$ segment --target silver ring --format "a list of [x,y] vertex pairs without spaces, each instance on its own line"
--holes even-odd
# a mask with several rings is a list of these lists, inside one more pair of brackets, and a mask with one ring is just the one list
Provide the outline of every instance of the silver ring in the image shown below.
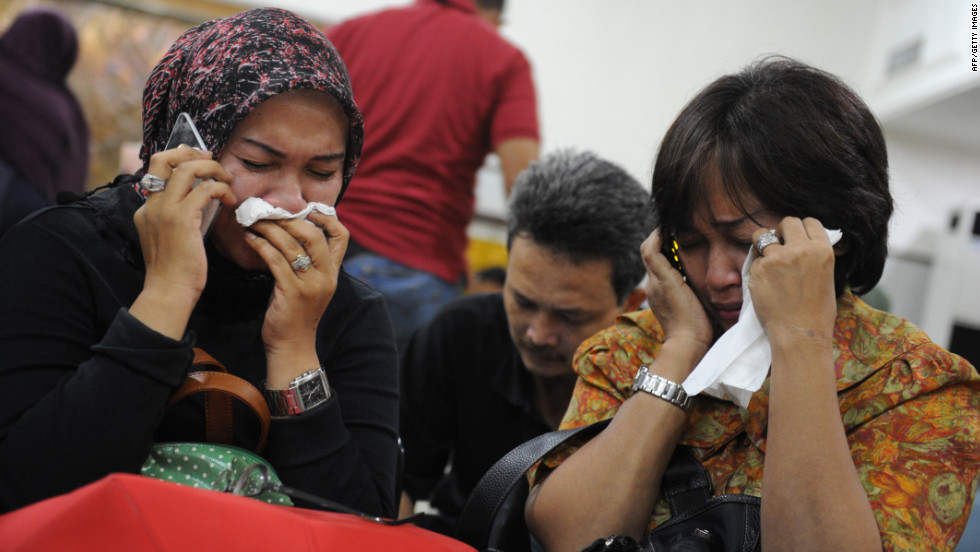
[[147,173],[140,179],[140,185],[146,192],[150,193],[163,191],[166,186],[166,180],[160,177]]
[[301,272],[305,272],[312,264],[312,260],[310,256],[306,255],[298,255],[294,260],[290,262],[290,266],[295,270]]
[[770,245],[780,243],[779,239],[773,232],[768,232],[761,235],[756,242],[755,246],[759,254],[761,255],[764,253],[764,249]]

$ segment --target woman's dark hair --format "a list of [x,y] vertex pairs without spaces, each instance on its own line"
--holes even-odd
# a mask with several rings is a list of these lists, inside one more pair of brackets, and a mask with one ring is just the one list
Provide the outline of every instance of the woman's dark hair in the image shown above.
[[705,204],[708,180],[718,177],[725,193],[740,207],[746,194],[751,194],[768,209],[781,216],[814,217],[826,227],[843,230],[846,252],[835,260],[835,283],[838,296],[848,284],[858,295],[870,291],[881,277],[887,254],[887,226],[894,207],[888,186],[886,143],[877,120],[857,94],[832,75],[786,57],[762,59],[738,73],[721,77],[700,92],[682,111],[668,131],[660,147],[654,167],[652,186],[653,207],[659,218],[661,234],[668,235],[689,224],[697,207]]

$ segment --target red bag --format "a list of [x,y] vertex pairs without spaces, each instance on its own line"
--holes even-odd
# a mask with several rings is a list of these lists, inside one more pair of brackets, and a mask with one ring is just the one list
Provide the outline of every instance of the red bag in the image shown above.
[[414,552],[476,552],[469,545],[412,525],[387,526],[352,515],[273,505],[241,496],[194,488],[129,474],[113,474],[70,493],[49,499],[0,516],[0,551],[87,550],[140,552],[145,551],[203,551],[248,550],[301,552],[305,551]]

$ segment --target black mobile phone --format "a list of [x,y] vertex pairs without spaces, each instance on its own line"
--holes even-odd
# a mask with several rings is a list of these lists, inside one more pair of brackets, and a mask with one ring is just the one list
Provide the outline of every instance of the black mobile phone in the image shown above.
[[[182,144],[204,151],[208,149],[188,113],[182,112],[178,116],[165,149],[169,150],[177,147]],[[221,205],[220,200],[214,199],[202,210],[201,234],[206,237],[216,217]],[[199,178],[194,184],[194,187],[200,182]]]
[[687,282],[688,277],[683,267],[683,265],[679,256],[679,245],[673,235],[669,235],[664,241],[662,251],[663,255],[667,258],[671,265],[680,272],[684,281]]

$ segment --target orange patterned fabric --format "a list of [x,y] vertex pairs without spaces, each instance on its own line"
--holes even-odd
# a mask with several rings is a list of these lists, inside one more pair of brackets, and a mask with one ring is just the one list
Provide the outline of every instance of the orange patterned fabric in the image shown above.
[[[964,530],[977,486],[980,463],[980,376],[968,362],[933,343],[921,330],[902,318],[873,309],[848,291],[840,297],[835,331],[837,384],[840,410],[854,461],[874,511],[885,551],[952,550]],[[747,494],[761,497],[769,394],[769,380],[751,399],[748,409],[703,395],[694,398],[681,443],[692,447],[713,479],[716,494]],[[584,342],[576,355],[575,368],[580,377],[561,428],[577,427],[613,416],[629,395],[635,372],[658,355],[664,335],[654,315],[648,310],[621,316],[617,324]],[[559,464],[577,448],[571,445],[551,455],[531,472],[531,482]],[[669,506],[662,498],[652,514],[650,529],[670,517]]]

